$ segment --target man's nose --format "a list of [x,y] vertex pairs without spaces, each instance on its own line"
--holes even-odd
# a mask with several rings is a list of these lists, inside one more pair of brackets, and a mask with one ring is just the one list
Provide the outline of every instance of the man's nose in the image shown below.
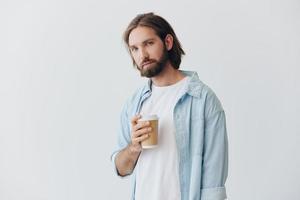
[[140,57],[141,61],[142,61],[149,57],[149,55],[145,48],[141,48],[140,51]]

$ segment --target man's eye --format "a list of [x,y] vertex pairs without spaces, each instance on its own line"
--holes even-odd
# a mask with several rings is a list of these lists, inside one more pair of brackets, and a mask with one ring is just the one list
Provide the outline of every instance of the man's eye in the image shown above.
[[131,48],[131,52],[135,52],[137,49],[138,48]]
[[154,43],[151,41],[146,44],[151,45]]

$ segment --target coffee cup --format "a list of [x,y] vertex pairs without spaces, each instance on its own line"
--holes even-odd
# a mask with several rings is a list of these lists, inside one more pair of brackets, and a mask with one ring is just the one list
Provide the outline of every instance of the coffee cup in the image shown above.
[[143,115],[141,119],[137,120],[140,122],[145,121],[149,121],[150,123],[149,127],[150,126],[152,128],[148,138],[141,142],[142,148],[145,149],[155,148],[158,144],[158,119],[159,119],[157,115]]

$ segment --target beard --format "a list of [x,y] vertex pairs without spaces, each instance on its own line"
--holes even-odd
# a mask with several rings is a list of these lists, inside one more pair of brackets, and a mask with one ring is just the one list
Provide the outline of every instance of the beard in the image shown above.
[[166,48],[164,47],[163,53],[161,57],[158,61],[156,60],[146,59],[142,62],[144,63],[147,62],[151,62],[147,68],[146,68],[142,66],[140,68],[138,67],[139,70],[142,77],[152,78],[153,77],[159,74],[164,68],[169,58],[168,56],[168,52]]

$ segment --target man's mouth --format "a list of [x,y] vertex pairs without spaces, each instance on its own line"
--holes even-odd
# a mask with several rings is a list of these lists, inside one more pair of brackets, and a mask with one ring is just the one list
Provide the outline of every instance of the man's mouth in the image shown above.
[[143,68],[155,62],[153,61],[146,61],[148,62],[144,62],[142,65]]

